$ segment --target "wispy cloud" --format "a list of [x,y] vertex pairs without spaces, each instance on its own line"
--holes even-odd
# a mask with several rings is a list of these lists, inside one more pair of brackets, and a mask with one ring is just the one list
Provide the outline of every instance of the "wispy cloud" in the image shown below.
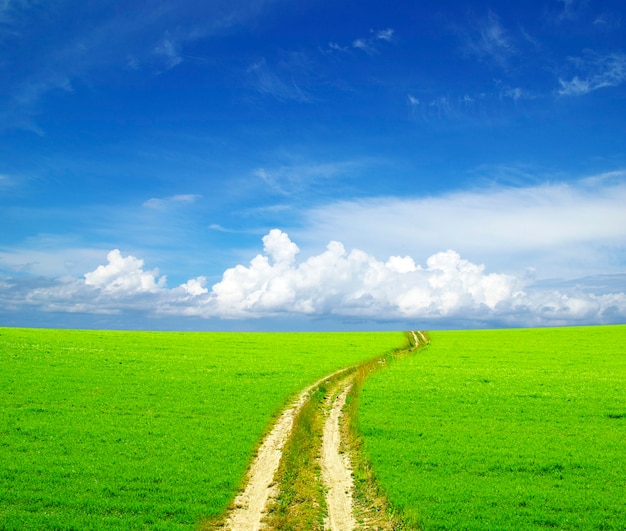
[[390,28],[375,31],[371,29],[369,37],[355,39],[352,43],[352,47],[363,51],[369,54],[374,54],[378,52],[377,42],[384,41],[388,42],[392,41],[395,31]]
[[0,111],[0,128],[17,127],[41,134],[45,133],[36,122],[44,96],[56,90],[70,91],[77,83],[83,86],[97,85],[102,77],[114,75],[119,79],[128,70],[150,77],[175,67],[188,58],[203,63],[203,58],[193,57],[184,53],[189,43],[225,32],[234,24],[242,24],[268,7],[265,2],[232,2],[227,6],[205,3],[159,1],[148,3],[129,3],[123,11],[103,9],[86,5],[80,18],[84,23],[78,24],[72,2],[5,1],[0,12],[1,21],[0,38],[16,51],[0,62],[0,77],[7,80],[0,87]]
[[607,32],[615,31],[621,29],[622,25],[622,14],[618,12],[605,11],[596,16],[593,22],[595,28],[600,31]]
[[578,18],[581,16],[582,12],[586,6],[587,2],[586,0],[556,0],[558,4],[562,4],[562,8],[557,17],[557,22],[570,21]]
[[431,111],[431,115],[433,115],[440,119],[449,117],[455,114],[455,109],[454,105],[451,100],[448,96],[441,96],[429,101],[428,106]]
[[351,49],[347,46],[342,46],[334,41],[330,41],[328,45],[328,49],[332,51],[342,52],[346,52],[350,50]]
[[390,28],[379,30],[370,30],[370,34],[366,37],[360,37],[356,38],[350,43],[346,45],[342,45],[336,42],[332,41],[328,44],[328,50],[332,52],[340,52],[347,53],[353,50],[359,50],[371,55],[377,55],[380,51],[380,44],[393,41],[395,37],[395,30]]
[[211,230],[218,232],[222,232],[226,233],[233,232],[235,232],[231,230],[226,228],[219,224],[213,223],[214,224],[210,224],[208,228]]
[[352,161],[348,160],[324,163],[302,163],[255,169],[253,174],[269,186],[272,191],[287,196],[301,193],[327,180],[345,176],[350,174],[363,165],[362,161]]
[[200,194],[181,194],[163,198],[152,198],[144,202],[143,206],[153,209],[164,209],[194,203],[202,197]]
[[487,188],[430,197],[427,189],[412,191],[418,196],[411,198],[387,197],[338,202],[317,207],[308,211],[306,229],[299,231],[299,237],[308,244],[319,244],[330,237],[339,239],[349,245],[367,249],[379,255],[396,252],[400,249],[410,249],[424,253],[433,253],[442,248],[451,248],[471,257],[479,257],[492,266],[509,272],[534,266],[540,276],[562,275],[567,276],[586,275],[607,272],[626,240],[626,181],[616,176],[612,181],[590,183],[586,180],[570,183],[533,184],[529,186],[491,186]]
[[164,58],[165,64],[167,69],[171,69],[181,63],[183,60],[180,50],[180,44],[168,35],[166,35],[157,45],[154,50],[155,54]]
[[626,81],[626,55],[622,53],[614,53],[602,55],[588,50],[583,57],[571,58],[568,61],[581,73],[568,80],[564,79],[559,79],[560,87],[558,94],[566,96],[580,96],[603,88],[619,86]]
[[520,87],[508,87],[503,90],[503,96],[510,98],[516,102],[529,97],[526,90]]
[[261,94],[273,97],[280,101],[294,101],[304,103],[309,103],[314,100],[313,96],[297,84],[293,77],[288,77],[284,78],[280,76],[268,66],[266,59],[262,58],[254,63],[248,68],[248,72],[254,76],[254,83],[255,87]]
[[486,16],[478,20],[474,28],[469,31],[465,30],[465,52],[475,57],[481,61],[490,61],[502,67],[507,66],[510,57],[516,53],[516,49],[513,38],[510,33],[504,26],[501,21],[499,16],[493,11],[489,10]]
[[475,96],[468,94],[453,94],[448,93],[439,95],[424,94],[419,97],[412,94],[407,95],[407,105],[411,119],[422,120],[427,123],[439,123],[459,121],[465,121],[470,122],[484,120],[479,111],[478,100],[482,100],[484,95],[479,96]]
[[380,30],[376,32],[376,39],[380,40],[391,41],[393,38],[395,32],[396,31],[390,28],[386,29]]
[[407,100],[409,111],[411,117],[416,117],[420,109],[421,102],[419,98],[411,94],[407,94]]
[[14,182],[12,177],[6,174],[0,174],[0,191],[5,188],[12,186]]
[[16,273],[26,273],[38,277],[60,277],[79,274],[99,263],[103,255],[103,249],[78,247],[67,241],[59,241],[47,247],[43,244],[33,249],[31,240],[26,247],[6,247],[0,248],[0,278],[4,274],[10,276]]

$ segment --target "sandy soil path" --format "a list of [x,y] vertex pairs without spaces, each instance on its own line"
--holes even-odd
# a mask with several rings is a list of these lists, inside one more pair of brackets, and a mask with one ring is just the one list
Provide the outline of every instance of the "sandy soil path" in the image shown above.
[[312,390],[316,388],[323,382],[343,373],[344,369],[321,379],[301,392],[293,403],[282,412],[271,431],[263,441],[253,462],[248,472],[248,479],[245,489],[236,497],[233,509],[225,522],[224,529],[232,531],[257,531],[263,528],[262,520],[267,511],[268,504],[273,494],[272,489],[284,446],[291,432],[294,420],[303,405],[308,399]]
[[[232,531],[258,531],[264,529],[263,519],[272,499],[276,497],[273,487],[285,444],[292,431],[294,420],[312,392],[324,382],[340,377],[342,373],[348,373],[348,369],[343,369],[323,378],[300,393],[295,401],[283,411],[271,431],[264,440],[248,472],[248,480],[244,491],[237,496],[234,503],[234,508],[228,516],[222,528]],[[353,513],[353,481],[349,455],[341,453],[341,437],[340,424],[343,408],[354,379],[353,374],[337,381],[334,386],[333,399],[328,401],[328,412],[323,430],[320,462],[323,482],[327,492],[326,498],[328,513],[325,523],[325,528],[330,531],[352,531],[359,528]],[[428,342],[422,331],[411,332],[416,349],[419,344],[418,335],[424,345]]]
[[262,444],[254,461],[249,471],[249,480],[245,489],[235,500],[235,508],[226,522],[225,528],[234,531],[257,531],[261,528],[262,518],[266,511],[266,507],[271,494],[275,473],[278,468],[284,445],[291,431],[294,419],[307,396],[300,395],[299,400],[292,406],[283,411],[275,425]]
[[322,479],[327,489],[326,499],[328,510],[328,516],[325,523],[325,529],[332,531],[350,531],[356,528],[356,522],[353,515],[352,493],[353,489],[353,482],[349,456],[340,452],[341,439],[340,430],[340,420],[347,395],[352,386],[351,379],[346,379],[339,384],[340,392],[333,402],[324,427],[323,436],[321,461]]

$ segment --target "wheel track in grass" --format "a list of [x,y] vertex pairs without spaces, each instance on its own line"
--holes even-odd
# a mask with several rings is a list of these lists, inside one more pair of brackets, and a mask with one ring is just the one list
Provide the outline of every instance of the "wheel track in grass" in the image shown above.
[[356,528],[357,524],[354,516],[353,503],[353,487],[352,468],[349,455],[341,452],[341,429],[340,422],[344,405],[349,392],[353,384],[353,378],[348,377],[340,382],[338,386],[338,394],[331,403],[323,432],[321,458],[322,481],[327,490],[326,499],[328,516],[325,521],[325,529],[333,531],[348,531]]
[[274,487],[275,483],[275,476],[279,466],[285,444],[292,430],[294,421],[302,407],[312,394],[320,385],[349,371],[351,369],[342,369],[324,377],[302,391],[295,400],[279,416],[272,429],[265,438],[260,446],[247,474],[247,482],[243,491],[235,498],[234,505],[223,527],[230,531],[256,531],[262,529],[262,520],[268,509],[269,502],[276,494]]
[[[212,528],[233,531],[256,531],[273,529],[265,524],[264,520],[273,502],[279,494],[277,473],[284,448],[293,429],[294,422],[303,406],[320,386],[328,383],[332,384],[323,408],[325,420],[319,457],[323,487],[326,492],[327,513],[323,527],[329,531],[352,531],[370,529],[366,525],[358,523],[354,514],[352,473],[349,452],[342,453],[341,426],[343,410],[349,392],[355,381],[355,371],[367,365],[368,374],[384,365],[384,358],[354,367],[339,370],[319,380],[301,392],[298,396],[279,416],[270,432],[266,435],[248,471],[245,488],[235,499],[232,508],[223,524]],[[422,332],[411,331],[407,333],[413,340],[402,352],[407,353],[427,344],[428,340]]]

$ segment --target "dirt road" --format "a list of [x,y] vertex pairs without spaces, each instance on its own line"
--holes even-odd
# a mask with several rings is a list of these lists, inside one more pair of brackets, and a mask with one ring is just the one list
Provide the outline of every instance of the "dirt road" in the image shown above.
[[[341,431],[340,427],[343,409],[349,392],[355,380],[354,372],[344,369],[322,379],[300,393],[296,400],[281,413],[274,426],[261,445],[249,470],[246,487],[235,499],[234,506],[221,528],[231,531],[253,531],[270,529],[264,522],[264,518],[277,494],[277,474],[284,447],[292,431],[295,418],[312,393],[324,383],[328,383],[328,393],[321,413],[325,418],[319,454],[321,478],[326,495],[327,515],[324,521],[325,529],[329,531],[352,531],[366,528],[358,523],[354,515],[353,498],[353,481],[349,453],[342,453]],[[414,342],[407,352],[427,344],[428,340],[422,332],[409,332]]]
[[298,411],[306,399],[306,394],[302,393],[295,404],[285,410],[281,415],[272,430],[264,440],[250,469],[248,482],[246,488],[235,500],[235,507],[227,521],[225,528],[234,531],[256,531],[260,529],[263,516],[267,509],[267,504],[271,494],[273,481],[280,462],[283,448],[292,428],[294,419]]
[[353,487],[352,472],[349,455],[341,453],[341,443],[340,420],[347,396],[352,386],[352,378],[341,381],[338,387],[340,392],[333,401],[323,430],[321,464],[323,483],[327,490],[326,498],[328,514],[325,524],[325,529],[332,531],[350,531],[356,528],[356,523],[353,513],[352,495]]
[[347,371],[344,369],[323,378],[300,393],[295,402],[285,409],[279,417],[273,428],[263,441],[251,466],[248,473],[248,479],[245,489],[235,499],[234,506],[225,523],[224,528],[231,531],[256,531],[264,528],[262,523],[272,496],[276,494],[272,489],[284,446],[291,432],[294,420],[305,402],[309,399],[311,392],[324,382],[342,374]]

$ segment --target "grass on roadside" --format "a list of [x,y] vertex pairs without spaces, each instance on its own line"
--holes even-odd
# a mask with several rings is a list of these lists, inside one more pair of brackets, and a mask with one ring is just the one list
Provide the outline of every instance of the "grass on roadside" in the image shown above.
[[359,400],[363,384],[370,375],[393,364],[397,361],[427,347],[430,341],[428,333],[424,332],[413,333],[409,332],[407,336],[407,345],[382,357],[359,365],[355,374],[355,380],[347,398],[342,425],[342,441],[351,455],[353,471],[355,514],[357,520],[364,523],[365,529],[381,531],[395,531],[416,529],[417,525],[414,519],[405,514],[401,515],[395,513],[372,469],[371,464],[365,453],[363,445],[363,439],[358,427],[358,416]]
[[236,494],[252,455],[264,432],[291,396],[318,378],[400,344],[401,333],[208,333],[80,331],[0,328],[0,529],[18,531],[41,529],[195,529],[201,520],[221,515]]
[[294,420],[293,430],[283,450],[283,454],[277,474],[279,478],[277,485],[278,496],[274,502],[266,519],[266,523],[270,529],[278,529],[288,531],[322,531],[324,527],[325,498],[321,482],[321,472],[319,460],[319,449],[321,445],[324,422],[322,411],[332,382],[325,382],[313,391],[309,399],[305,402]]
[[430,347],[418,355],[393,363],[387,371],[376,373],[364,383],[360,399],[358,421],[368,459],[394,510],[403,520],[408,529],[441,530],[459,529],[474,530],[493,529],[506,530],[558,528],[564,530],[626,530],[625,482],[623,472],[626,465],[626,388],[625,325],[589,327],[432,332]]
[[[326,411],[336,396],[339,380],[344,380],[348,374],[343,373],[326,381],[313,392],[309,400],[305,403],[294,421],[294,428],[285,446],[278,473],[277,497],[265,522],[270,529],[278,529],[288,531],[320,531],[324,529],[324,518],[326,514],[325,491],[321,481],[320,453]],[[360,383],[372,372],[384,367],[398,356],[406,355],[417,347],[414,337],[419,341],[418,337],[407,334],[408,345],[362,363],[354,368],[353,377],[357,384],[353,385],[351,407],[346,406],[341,424],[343,442],[348,435],[351,439],[343,445],[345,450],[352,452],[356,442],[354,438],[356,432],[350,428],[350,416],[356,413],[355,405]],[[375,483],[370,477],[367,493],[360,496],[361,506],[369,506],[368,522],[375,522],[374,513],[378,512],[384,504],[384,497],[372,495]],[[387,522],[389,516],[384,512],[380,522]],[[367,463],[360,457],[361,468],[367,468]],[[359,512],[365,513],[362,507]]]

